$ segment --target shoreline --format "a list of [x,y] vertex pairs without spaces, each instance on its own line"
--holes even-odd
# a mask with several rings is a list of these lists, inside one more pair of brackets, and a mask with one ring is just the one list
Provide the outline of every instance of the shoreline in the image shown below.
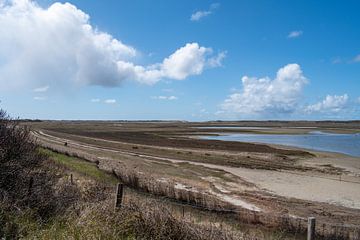
[[[208,136],[204,135],[192,136],[187,136],[190,138],[202,140],[214,140],[228,142],[234,142],[247,143],[263,145],[267,145],[271,147],[279,148],[289,150],[299,150],[306,151],[312,153],[322,153],[335,154],[340,156],[338,157],[344,156],[354,158],[358,158],[360,162],[360,154],[359,156],[350,154],[345,152],[337,151],[336,150],[332,151],[327,149],[313,148],[308,148],[305,146],[299,146],[288,144],[276,143],[272,143],[257,141],[247,141],[232,139],[226,140],[228,139],[221,139],[221,135],[222,136],[229,136],[245,134],[249,134],[251,133],[226,133],[220,132],[215,135]],[[255,132],[250,134],[254,135],[281,135],[283,134],[272,133],[265,134],[261,133],[255,133]],[[298,134],[284,134],[285,135],[290,135],[288,136],[296,135]],[[353,133],[351,134],[347,134],[345,135],[350,135],[354,134],[356,135],[359,133]]]

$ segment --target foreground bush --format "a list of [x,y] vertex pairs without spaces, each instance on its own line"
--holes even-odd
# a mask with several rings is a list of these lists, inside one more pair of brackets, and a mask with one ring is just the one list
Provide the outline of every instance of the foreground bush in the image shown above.
[[70,186],[58,185],[58,176],[59,170],[49,166],[47,156],[39,152],[36,144],[30,133],[29,129],[19,125],[18,121],[10,118],[5,111],[0,110],[0,238],[3,237],[13,239],[21,232],[21,225],[16,222],[36,220],[37,223],[42,224],[48,221],[53,217],[66,210],[71,203],[78,195],[78,190]]
[[22,200],[26,198],[29,193],[28,191],[33,171],[38,168],[45,159],[44,155],[39,154],[36,149],[37,148],[34,142],[31,138],[29,130],[27,128],[19,127],[17,121],[9,118],[4,110],[0,110],[0,170],[1,168],[0,177],[0,193],[2,198],[6,197],[12,200]]

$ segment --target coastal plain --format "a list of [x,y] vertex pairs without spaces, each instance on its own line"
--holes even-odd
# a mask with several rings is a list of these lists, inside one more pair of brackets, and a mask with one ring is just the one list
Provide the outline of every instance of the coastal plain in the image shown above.
[[307,121],[289,122],[270,121],[264,122],[251,121],[229,122],[209,122],[197,123],[177,121],[34,121],[22,123],[31,127],[33,135],[41,146],[60,152],[90,156],[101,170],[117,173],[118,169],[125,168],[145,177],[151,177],[152,181],[165,182],[178,189],[196,193],[200,192],[226,203],[234,209],[244,209],[255,212],[278,215],[285,215],[301,219],[313,216],[326,223],[356,225],[360,222],[360,158],[332,152],[324,152],[279,145],[201,139],[200,136],[215,136],[223,134],[245,133],[258,134],[305,134],[315,130],[331,133],[355,134],[360,132],[360,122],[311,122]]

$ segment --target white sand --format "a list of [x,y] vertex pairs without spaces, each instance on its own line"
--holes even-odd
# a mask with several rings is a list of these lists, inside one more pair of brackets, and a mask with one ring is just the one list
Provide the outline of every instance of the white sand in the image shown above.
[[[328,203],[347,207],[360,209],[360,184],[358,183],[346,182],[328,178],[325,176],[311,176],[310,173],[285,172],[266,170],[262,170],[242,168],[229,167],[217,165],[194,162],[188,162],[190,163],[216,169],[221,169],[240,177],[249,182],[256,184],[258,188],[262,189],[281,196],[306,200]],[[172,162],[178,162],[180,161],[172,160]]]
[[360,184],[322,178],[314,176],[308,176],[300,175],[288,172],[283,172],[263,170],[259,170],[240,168],[227,168],[226,170],[250,182],[255,183],[258,187],[272,192],[278,195],[306,200],[330,203],[347,207],[360,209]]

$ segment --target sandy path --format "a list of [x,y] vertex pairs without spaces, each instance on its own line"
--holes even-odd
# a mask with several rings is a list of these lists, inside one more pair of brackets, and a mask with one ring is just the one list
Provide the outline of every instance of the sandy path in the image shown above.
[[[75,144],[84,148],[97,149],[104,151],[110,151],[154,160],[169,161],[176,163],[181,162],[187,162],[195,165],[199,165],[215,169],[223,170],[240,177],[247,181],[255,184],[260,188],[275,194],[286,197],[295,198],[311,201],[324,202],[347,207],[360,209],[360,184],[358,183],[346,182],[318,176],[305,175],[303,172],[301,176],[300,174],[295,172],[287,172],[241,168],[229,167],[218,165],[202,163],[148,155],[114,150],[82,144]],[[41,132],[35,135],[51,138],[56,141],[59,140],[64,141],[65,139],[56,138]]]

